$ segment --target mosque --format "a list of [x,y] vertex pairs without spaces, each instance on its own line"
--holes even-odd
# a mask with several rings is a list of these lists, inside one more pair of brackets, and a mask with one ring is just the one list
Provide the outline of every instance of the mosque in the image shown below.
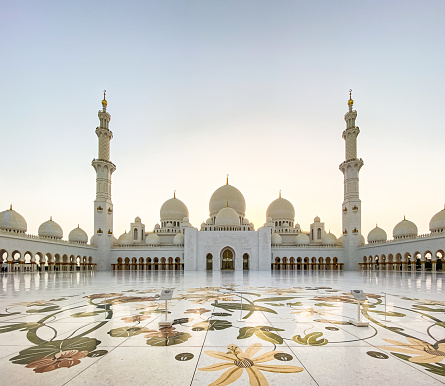
[[430,233],[420,236],[416,225],[405,218],[395,226],[390,241],[385,230],[376,226],[364,239],[361,226],[361,201],[359,197],[359,172],[364,163],[357,155],[357,138],[360,131],[356,123],[357,112],[353,108],[353,102],[350,91],[347,111],[345,115],[346,127],[342,134],[345,144],[345,160],[339,167],[344,176],[344,199],[341,206],[342,234],[338,237],[326,230],[325,223],[317,216],[306,230],[295,221],[295,210],[291,202],[280,196],[270,204],[266,211],[264,225],[256,229],[246,216],[246,201],[241,192],[227,181],[212,194],[209,203],[209,216],[198,229],[190,224],[187,206],[175,196],[167,200],[160,209],[160,220],[153,230],[147,230],[138,216],[130,225],[130,231],[115,238],[113,226],[113,207],[111,191],[111,177],[116,168],[110,159],[110,142],[113,136],[109,128],[111,116],[108,112],[105,95],[98,115],[100,124],[95,131],[98,138],[98,157],[91,162],[96,172],[96,198],[94,202],[94,235],[89,238],[85,231],[78,227],[70,231],[66,241],[62,229],[52,218],[40,225],[37,236],[28,234],[26,219],[11,207],[0,213],[0,262],[7,271],[27,271],[46,270],[51,271],[96,270],[187,270],[191,271],[248,270],[361,270],[443,271],[445,261],[445,208],[432,216],[429,225]]

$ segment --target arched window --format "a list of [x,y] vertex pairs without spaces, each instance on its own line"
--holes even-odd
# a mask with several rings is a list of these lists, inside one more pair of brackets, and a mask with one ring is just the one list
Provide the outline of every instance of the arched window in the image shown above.
[[311,239],[314,240],[314,233],[312,228],[311,231]]
[[134,231],[134,240],[138,240],[138,229],[135,228]]
[[317,239],[321,239],[321,228],[318,228],[317,231]]

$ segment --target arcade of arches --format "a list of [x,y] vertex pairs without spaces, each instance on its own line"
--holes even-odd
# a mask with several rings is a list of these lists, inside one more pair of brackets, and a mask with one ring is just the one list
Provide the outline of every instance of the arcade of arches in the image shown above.
[[152,258],[148,257],[144,259],[143,257],[138,258],[134,257],[130,259],[129,257],[124,257],[126,258],[119,257],[116,264],[112,264],[112,270],[137,270],[141,271],[174,270],[178,271],[184,269],[184,265],[180,258],[178,257],[175,258],[171,257],[166,258],[164,257],[159,258],[157,257]]
[[315,258],[317,257],[303,257],[305,258],[300,257],[294,258],[296,257],[275,257],[274,262],[271,263],[271,270],[343,270],[343,263],[339,263],[337,257],[330,258],[330,257],[322,258],[324,257]]
[[23,272],[46,271],[64,271],[87,270],[94,270],[96,266],[91,256],[87,256],[60,254],[55,254],[38,252],[34,254],[29,251],[23,253],[17,250],[10,253],[3,249],[0,252],[0,263],[2,266],[2,270],[6,270],[9,272]]
[[386,270],[393,271],[391,270],[402,271],[445,271],[445,254],[443,250],[439,250],[435,252],[429,251],[425,251],[424,253],[416,252],[412,254],[408,253],[403,254],[401,253],[392,254],[384,255],[386,254],[372,256],[372,255],[363,257],[363,262],[359,263],[361,270]]

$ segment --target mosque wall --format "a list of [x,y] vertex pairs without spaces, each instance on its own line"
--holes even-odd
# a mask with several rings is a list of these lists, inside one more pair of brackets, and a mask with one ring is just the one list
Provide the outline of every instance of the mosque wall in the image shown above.
[[[270,245],[265,245],[264,241],[260,244],[260,232],[256,231],[201,231],[195,233],[196,241],[196,253],[194,257],[196,261],[196,270],[200,271],[209,270],[210,266],[207,266],[207,261],[212,259],[211,268],[214,272],[224,269],[223,262],[223,257],[224,251],[229,250],[229,257],[233,262],[228,261],[229,266],[233,263],[233,269],[238,271],[245,270],[259,270],[261,265],[260,262],[261,257],[268,254],[267,249],[270,251]],[[245,261],[248,266],[243,266]],[[186,243],[186,250],[188,249]]]
[[432,262],[444,259],[445,255],[445,234],[443,234],[419,236],[415,238],[410,238],[402,240],[393,240],[382,243],[368,244],[362,247],[358,248],[357,255],[357,266],[372,262],[387,263],[397,262],[411,263],[415,264],[418,258],[424,264],[428,259]]
[[27,235],[8,234],[7,232],[1,232],[0,237],[0,258],[4,263],[8,262],[20,262],[39,265],[43,262],[45,265],[59,263],[73,263],[77,261],[91,263],[95,261],[97,256],[97,249],[89,245],[84,245],[67,242],[68,241],[42,239],[37,236]]

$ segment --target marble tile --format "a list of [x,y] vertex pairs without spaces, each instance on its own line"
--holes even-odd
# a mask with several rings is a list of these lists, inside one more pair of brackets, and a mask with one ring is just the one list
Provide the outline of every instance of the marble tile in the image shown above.
[[[89,273],[74,272],[68,273],[10,274],[0,276],[0,369],[9,381],[35,385],[94,384],[176,385],[180,384],[207,385],[217,379],[224,371],[202,371],[197,369],[219,362],[204,351],[227,352],[229,344],[235,344],[243,351],[255,344],[261,344],[261,353],[278,350],[287,355],[264,364],[300,366],[302,371],[290,374],[263,371],[265,378],[270,385],[300,384],[309,385],[368,384],[379,382],[385,384],[434,384],[445,381],[444,357],[434,343],[445,338],[442,274],[416,275],[395,273],[311,272],[220,272],[210,274],[197,272],[101,272]],[[361,317],[370,322],[370,327],[362,328],[343,323],[357,315],[357,306],[349,300],[350,289],[363,289],[370,297],[370,308]],[[442,361],[424,366],[408,361],[409,357],[423,353],[398,354],[397,348],[416,341],[425,348],[429,361]],[[168,321],[177,320],[173,330],[159,330],[158,322],[164,319],[164,304],[155,298],[162,288],[175,288],[174,298],[168,302]],[[40,375],[24,365],[43,358],[54,367]],[[38,340],[33,334],[27,334],[27,323],[45,323],[37,331]],[[255,311],[240,323],[240,315],[247,316],[249,309],[240,310],[242,292],[244,306]],[[245,370],[235,384],[250,384]],[[23,364],[14,364],[9,360],[20,354]],[[388,294],[385,320],[384,292]],[[21,353],[31,353],[29,360],[23,358]],[[97,297],[90,305],[87,296]],[[245,339],[237,339],[241,332],[246,335]],[[299,343],[292,339],[299,334]],[[43,350],[46,346],[53,347],[50,351]],[[403,334],[415,340],[410,342]]]
[[[275,350],[271,347],[266,347],[263,345],[259,352],[250,356],[251,361],[242,364],[242,366],[249,366],[262,374],[269,385],[294,385],[298,384],[303,385],[318,385],[310,374],[309,374],[289,348],[285,347],[280,347]],[[215,381],[227,371],[237,369],[242,374],[234,384],[239,385],[250,385],[248,372],[246,367],[238,367],[235,363],[226,369],[214,371],[204,371],[203,368],[207,368],[220,363],[230,363],[229,360],[215,358],[207,354],[213,351],[225,353],[229,352],[227,347],[213,347],[209,346],[204,349],[199,359],[192,385],[207,385]],[[285,354],[280,357],[286,360],[277,360],[273,355],[270,360],[256,364],[254,359],[266,353],[276,351],[276,355]],[[296,372],[286,373],[280,372],[280,366],[292,366],[291,370]],[[240,348],[245,352],[248,346]],[[262,370],[262,365],[267,366],[266,370]],[[267,383],[261,383],[262,386]]]
[[[71,386],[82,385],[188,385],[192,381],[201,349],[200,347],[180,347],[176,346],[166,347],[117,347],[111,351],[80,374],[69,381],[67,385]],[[187,359],[192,355],[192,359]]]
[[[291,347],[292,351],[302,364],[320,385],[374,385],[378,383],[404,386],[409,385],[444,385],[432,374],[427,374],[416,367],[409,362],[402,361],[392,356],[387,355],[386,351],[368,347],[358,346],[334,348],[336,347],[311,347],[307,349],[296,347]],[[386,359],[375,358],[367,354],[369,352],[376,352],[386,355]]]

